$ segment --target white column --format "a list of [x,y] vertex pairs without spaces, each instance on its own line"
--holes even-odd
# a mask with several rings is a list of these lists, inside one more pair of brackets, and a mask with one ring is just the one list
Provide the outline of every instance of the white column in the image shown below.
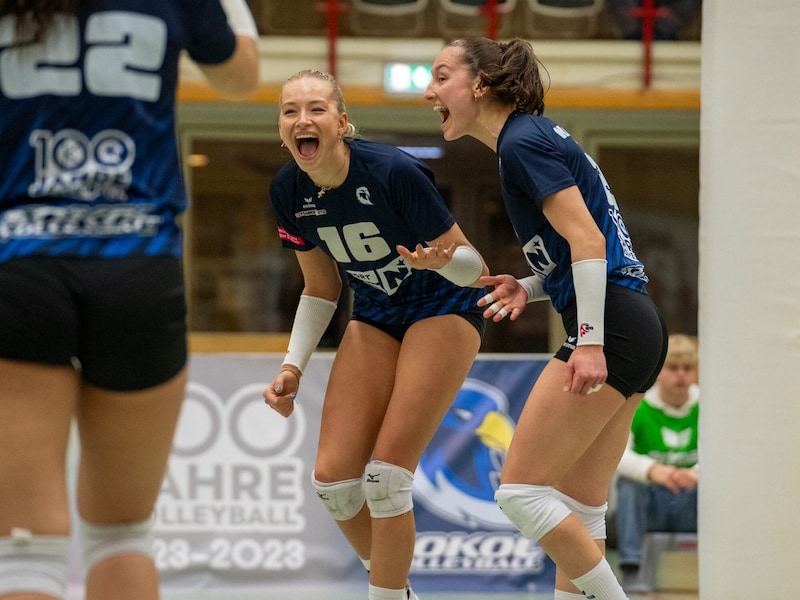
[[701,401],[700,459],[701,469],[699,541],[700,597],[705,600],[796,597],[800,572],[800,2],[796,0],[703,0],[702,71],[699,314]]

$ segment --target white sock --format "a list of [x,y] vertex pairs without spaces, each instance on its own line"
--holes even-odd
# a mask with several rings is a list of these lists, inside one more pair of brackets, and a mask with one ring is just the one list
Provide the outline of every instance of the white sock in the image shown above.
[[571,581],[581,591],[587,600],[628,600],[626,595],[607,561],[603,558],[600,563],[587,573]]
[[378,587],[371,584],[369,586],[368,600],[406,600],[406,589],[404,588],[397,590]]
[[585,600],[585,596],[581,594],[576,594],[568,592],[561,590],[555,590],[554,600]]
[[359,558],[363,565],[366,571],[369,572],[370,570],[370,559],[364,559],[359,557]]

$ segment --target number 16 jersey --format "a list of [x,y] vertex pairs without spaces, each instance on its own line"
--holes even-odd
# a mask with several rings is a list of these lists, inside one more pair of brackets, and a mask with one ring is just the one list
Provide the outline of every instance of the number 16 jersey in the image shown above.
[[305,252],[317,246],[342,265],[354,294],[354,313],[377,322],[391,324],[413,323],[423,318],[474,309],[478,300],[485,292],[476,288],[461,288],[431,270],[416,270],[407,265],[395,248],[398,244],[413,250],[417,244],[435,239],[450,229],[455,221],[435,186],[432,172],[424,163],[392,146],[361,139],[350,140],[350,167],[343,185],[318,196],[319,189],[294,161],[284,166],[271,182],[270,195],[283,247]]

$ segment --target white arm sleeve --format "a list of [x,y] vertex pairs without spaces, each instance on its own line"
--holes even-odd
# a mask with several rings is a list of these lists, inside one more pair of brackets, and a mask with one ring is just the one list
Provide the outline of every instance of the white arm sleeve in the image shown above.
[[301,373],[305,371],[309,359],[319,343],[329,324],[337,307],[337,303],[318,297],[305,295],[301,295],[296,312],[290,336],[287,353],[283,363],[297,367]]
[[572,271],[576,298],[578,327],[577,336],[577,345],[604,345],[604,321],[607,274],[607,261],[603,259],[588,259],[572,263]]
[[229,25],[235,34],[245,36],[258,41],[259,36],[256,24],[249,8],[245,0],[219,0],[226,14]]
[[450,261],[444,266],[438,269],[432,269],[440,275],[459,286],[464,287],[474,283],[481,275],[483,271],[483,264],[481,258],[474,249],[468,246],[460,245],[454,251]]
[[544,278],[538,275],[533,275],[517,280],[518,284],[526,290],[528,297],[528,303],[549,299],[549,297],[544,290],[543,287]]
[[629,436],[627,446],[622,456],[617,469],[617,474],[641,483],[648,483],[648,473],[650,469],[657,461],[649,456],[636,453],[633,449],[632,444],[632,437]]

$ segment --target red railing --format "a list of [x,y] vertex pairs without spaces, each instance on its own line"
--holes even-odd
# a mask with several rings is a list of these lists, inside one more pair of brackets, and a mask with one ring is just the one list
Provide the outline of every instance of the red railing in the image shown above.
[[633,16],[642,20],[643,67],[643,88],[647,89],[650,88],[652,81],[652,48],[655,37],[655,23],[657,19],[666,17],[670,14],[668,8],[655,7],[655,0],[642,0],[642,6],[638,8],[634,8],[630,11]]
[[[643,51],[642,68],[643,74],[642,85],[644,89],[650,88],[652,81],[652,67],[653,63],[652,50],[655,37],[655,24],[657,19],[666,17],[670,15],[669,9],[662,7],[657,7],[654,0],[642,0],[641,7],[631,9],[631,15],[642,20],[642,41]],[[326,17],[326,26],[328,46],[328,70],[335,78],[337,65],[337,42],[339,35],[339,16],[349,9],[349,5],[339,0],[325,0],[316,4],[316,10],[324,13]],[[500,10],[497,0],[488,0],[479,12],[487,19],[487,38],[496,39],[498,30]]]

